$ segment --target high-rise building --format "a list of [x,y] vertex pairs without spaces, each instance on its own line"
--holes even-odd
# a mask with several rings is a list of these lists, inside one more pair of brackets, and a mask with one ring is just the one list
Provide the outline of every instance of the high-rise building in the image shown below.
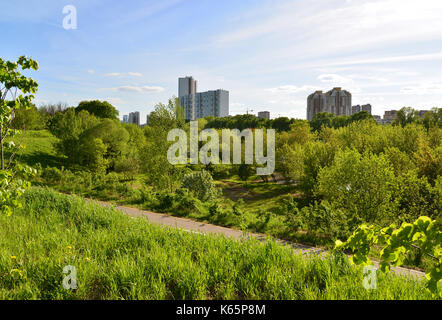
[[179,78],[178,85],[178,89],[179,93],[178,97],[181,97],[186,95],[193,94],[197,93],[197,81],[192,78],[194,77],[186,77],[184,78]]
[[262,118],[268,120],[270,120],[270,112],[266,111],[260,111],[262,112],[258,112],[258,118]]
[[354,114],[362,111],[366,111],[370,114],[372,114],[372,108],[371,104],[367,104],[365,105],[358,105],[352,106],[352,114]]
[[307,101],[307,119],[312,120],[314,115],[320,112],[326,112],[334,114],[337,116],[342,115],[351,115],[352,109],[351,105],[352,97],[351,93],[345,90],[343,90],[339,87],[336,87],[324,94],[322,91],[317,91],[308,96]]
[[221,89],[198,93],[197,90],[197,82],[191,77],[179,78],[179,100],[180,106],[184,108],[184,111],[186,120],[194,120],[208,116],[221,117],[229,116],[229,92]]
[[138,126],[140,126],[140,113],[138,112],[132,112],[129,114],[128,123],[134,124]]
[[123,123],[128,123],[129,119],[129,116],[127,115],[123,115]]
[[397,110],[389,110],[391,111],[386,111],[384,112],[383,123],[386,124],[392,123],[397,117]]

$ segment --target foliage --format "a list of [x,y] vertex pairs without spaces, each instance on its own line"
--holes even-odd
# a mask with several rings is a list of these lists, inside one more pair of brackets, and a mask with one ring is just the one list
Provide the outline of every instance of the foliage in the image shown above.
[[390,271],[390,265],[399,266],[403,264],[407,252],[410,252],[413,248],[418,247],[423,253],[432,256],[437,262],[427,271],[426,276],[428,280],[427,287],[432,293],[442,298],[442,291],[438,290],[438,284],[442,278],[442,233],[440,229],[440,223],[425,216],[421,216],[413,223],[403,223],[399,228],[394,224],[388,227],[384,228],[376,226],[363,224],[348,238],[346,242],[336,241],[335,249],[350,249],[355,253],[351,260],[354,264],[370,264],[371,262],[368,256],[371,246],[375,245],[382,244],[380,268],[384,273]]
[[212,201],[216,199],[220,194],[220,193],[216,186],[210,173],[204,170],[201,171],[188,173],[184,176],[182,182],[182,187],[186,188],[192,192],[199,200],[204,201]]
[[184,128],[185,124],[184,118],[182,113],[182,109],[179,105],[177,99],[170,99],[168,105],[158,104],[150,116],[150,125],[143,130],[146,137],[146,145],[140,153],[142,161],[143,171],[146,176],[146,181],[149,185],[154,186],[162,190],[166,189],[172,192],[177,189],[186,170],[184,168],[170,164],[167,158],[167,152],[172,142],[167,142],[167,136],[169,131],[176,128]]
[[332,166],[321,168],[318,175],[318,182],[317,193],[331,204],[335,208],[344,210],[348,215],[349,225],[357,225],[363,222],[388,221],[394,208],[393,198],[395,178],[393,169],[384,155],[366,154],[362,155],[356,151],[351,150],[337,152]]
[[[25,192],[26,201],[22,209],[16,209],[11,217],[0,216],[0,295],[0,299],[86,300],[201,299],[294,299],[303,300],[332,299],[432,299],[422,283],[393,275],[378,276],[378,290],[365,290],[362,285],[364,275],[361,268],[349,265],[342,255],[329,255],[322,257],[295,254],[291,248],[279,245],[272,241],[245,240],[241,242],[221,236],[201,235],[153,225],[143,218],[134,219],[110,208],[104,208],[76,197],[61,195],[46,189],[36,189]],[[64,275],[63,268],[68,265],[76,266],[78,290],[65,290],[62,285]],[[33,239],[27,242],[22,239]]]
[[75,109],[76,112],[87,111],[91,114],[99,118],[102,118],[117,119],[119,113],[117,109],[109,103],[106,101],[92,100],[94,101],[82,101]]
[[[32,69],[37,71],[38,67],[37,62],[22,55],[16,62],[6,61],[0,58],[0,212],[11,214],[13,208],[20,205],[19,198],[23,192],[30,184],[24,180],[28,173],[34,173],[34,170],[25,166],[19,164],[13,167],[13,159],[20,146],[10,140],[6,146],[6,138],[12,137],[20,132],[13,128],[12,123],[18,110],[29,109],[31,106],[31,102],[37,90],[38,86],[36,81],[21,74],[21,71]],[[8,162],[5,161],[5,149],[11,149],[11,155]]]

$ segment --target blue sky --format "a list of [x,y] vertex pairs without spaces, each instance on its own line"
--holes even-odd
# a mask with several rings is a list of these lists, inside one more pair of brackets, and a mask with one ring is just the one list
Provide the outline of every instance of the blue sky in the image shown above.
[[[245,113],[248,107],[256,112],[268,109],[272,116],[306,117],[306,97],[315,90],[328,90],[337,85],[353,93],[353,104],[372,103],[374,114],[382,114],[386,110],[409,106],[420,108],[442,107],[442,0],[299,0],[287,1],[243,0],[239,1],[187,0],[128,1],[80,0],[0,0],[2,9],[0,13],[0,28],[3,32],[0,48],[0,57],[14,61],[19,55],[28,55],[40,62],[40,70],[31,74],[39,83],[36,104],[64,102],[75,106],[79,101],[93,99],[108,100],[120,110],[120,116],[131,111],[140,111],[143,119],[158,104],[177,94],[177,77],[191,75],[198,80],[199,91],[222,88],[230,91],[230,114]],[[63,25],[63,9],[65,5],[74,5],[77,10],[78,26],[77,30],[64,30]]]

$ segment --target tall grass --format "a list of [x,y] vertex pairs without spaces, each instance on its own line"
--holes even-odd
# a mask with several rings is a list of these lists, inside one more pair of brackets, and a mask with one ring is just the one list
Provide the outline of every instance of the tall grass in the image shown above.
[[[364,275],[361,269],[349,265],[345,257],[331,256],[324,258],[302,256],[271,241],[261,243],[255,240],[238,241],[219,236],[205,236],[153,225],[142,218],[134,219],[112,209],[103,208],[78,198],[61,195],[48,189],[36,188],[26,192],[24,206],[14,212],[12,216],[0,216],[0,299],[431,299],[422,282],[391,275],[378,275],[376,290],[365,290],[362,285]],[[63,267],[73,265],[77,271],[78,290],[67,290],[62,287]]]

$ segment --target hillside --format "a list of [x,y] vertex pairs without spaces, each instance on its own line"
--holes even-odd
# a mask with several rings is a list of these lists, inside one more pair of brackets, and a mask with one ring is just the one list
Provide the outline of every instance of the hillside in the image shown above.
[[[293,254],[291,250],[271,242],[262,243],[252,240],[240,242],[222,237],[204,236],[152,225],[143,219],[133,219],[115,210],[103,208],[76,197],[61,195],[49,189],[33,188],[26,192],[23,208],[17,210],[10,216],[0,215],[0,299],[432,299],[422,283],[391,275],[378,275],[377,290],[365,290],[361,284],[364,275],[361,268],[349,266],[347,261],[340,256],[327,258],[309,257]],[[76,267],[78,290],[63,289],[63,268],[68,265]]]

